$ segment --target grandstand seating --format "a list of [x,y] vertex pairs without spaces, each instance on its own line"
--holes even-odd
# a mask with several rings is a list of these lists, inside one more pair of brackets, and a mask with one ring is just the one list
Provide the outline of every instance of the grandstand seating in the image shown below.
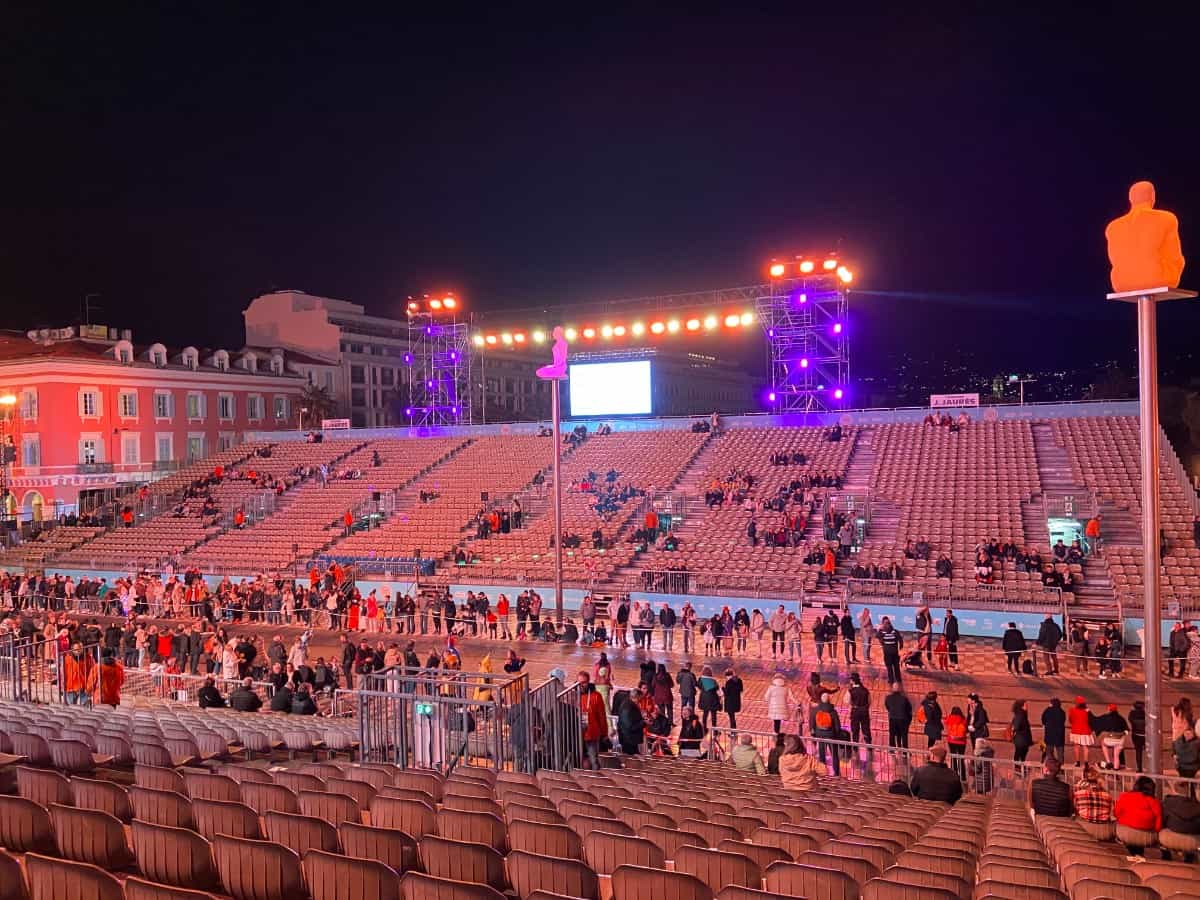
[[[353,451],[330,467],[332,475],[323,487],[318,478],[310,478],[284,495],[273,515],[245,530],[230,530],[190,552],[184,562],[204,568],[248,568],[255,571],[285,567],[296,559],[305,560],[339,537],[343,532],[342,516],[368,499],[374,491],[392,491],[403,486],[463,444],[461,439],[440,438],[424,440],[382,440],[368,443],[354,442],[295,443],[294,447],[304,449],[289,459],[289,470],[297,465],[315,465]],[[379,452],[381,466],[372,467],[373,453]],[[356,471],[360,478],[343,477]]]
[[[749,546],[746,531],[751,512],[729,504],[704,510],[688,525],[685,538],[677,551],[651,549],[638,560],[639,566],[653,571],[685,565],[690,572],[719,573],[721,586],[733,589],[792,590],[801,578],[806,590],[816,589],[819,566],[801,562],[816,544],[808,541],[796,547]],[[752,499],[772,500],[782,487],[801,475],[818,474],[845,476],[858,429],[847,426],[840,441],[830,442],[825,428],[755,428],[730,430],[717,437],[701,485],[701,493],[725,481],[735,468],[754,477],[755,482],[747,495]],[[804,452],[808,461],[803,465],[772,466],[769,459],[772,453]],[[757,516],[759,534],[779,528],[784,514],[767,511]],[[816,488],[816,496],[824,496],[832,489]]]
[[46,560],[76,548],[101,534],[103,529],[85,526],[57,526],[40,532],[32,539],[7,550],[0,550],[0,567],[37,567]]
[[[626,484],[645,491],[647,496],[672,487],[709,435],[675,431],[669,432],[621,432],[589,437],[562,462],[562,475],[565,487],[562,518],[564,531],[580,536],[582,547],[564,549],[564,579],[579,582],[602,581],[634,557],[634,549],[629,540],[631,531],[641,527],[642,497],[633,497],[603,522],[594,510],[595,494],[568,487],[584,480],[591,471],[603,481],[609,469],[617,472],[617,484]],[[479,540],[469,539],[468,546],[479,562],[453,573],[456,579],[465,577],[489,580],[508,577],[530,580],[552,578],[554,554],[550,549],[554,529],[548,501],[536,502],[527,496],[524,526],[520,530]],[[599,525],[605,537],[615,539],[615,547],[599,551],[592,548],[591,533]]]
[[[21,777],[17,796],[0,796],[0,891],[27,884],[33,896],[74,896],[64,886],[84,882],[95,897],[179,896],[186,890],[265,900],[302,898],[486,896],[608,898],[686,898],[738,900],[767,897],[876,898],[1159,897],[1194,896],[1195,865],[1129,861],[1117,845],[1098,842],[1069,819],[1039,819],[1034,828],[1021,805],[969,795],[952,807],[889,794],[883,786],[823,777],[811,792],[786,792],[776,776],[752,776],[716,762],[634,757],[621,769],[523,774],[460,766],[450,774],[337,761],[291,764],[287,772],[240,762],[217,764],[209,771],[136,765],[133,785],[27,769],[52,781]],[[4,729],[73,723],[159,737],[213,729],[232,742],[246,728],[269,730],[287,716],[157,708],[109,711],[2,704],[0,724]]]

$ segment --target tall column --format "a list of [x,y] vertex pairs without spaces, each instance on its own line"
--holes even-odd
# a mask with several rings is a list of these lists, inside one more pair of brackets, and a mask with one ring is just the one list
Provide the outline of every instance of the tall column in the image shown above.
[[561,628],[564,618],[562,523],[561,452],[562,445],[560,395],[560,379],[551,380],[552,391],[553,501],[555,563],[554,574],[556,625]]
[[1157,375],[1156,298],[1149,296],[1137,297],[1140,425],[1142,527],[1143,536],[1144,628],[1143,640],[1146,708],[1146,772],[1161,775],[1162,755],[1161,688],[1161,609],[1160,586],[1159,429]]

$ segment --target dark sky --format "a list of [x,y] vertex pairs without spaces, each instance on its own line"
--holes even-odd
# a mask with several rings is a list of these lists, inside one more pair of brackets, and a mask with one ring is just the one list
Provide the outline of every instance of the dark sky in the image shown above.
[[[477,310],[601,299],[755,283],[770,255],[842,247],[867,291],[854,302],[861,358],[904,341],[979,345],[981,354],[1045,354],[1068,361],[1132,347],[1132,313],[1105,309],[1104,223],[1124,211],[1127,186],[1141,177],[1158,183],[1160,204],[1179,214],[1186,252],[1200,253],[1200,127],[1194,95],[1196,19],[1126,3],[1095,12],[1060,3],[1061,12],[922,13],[909,3],[881,12],[852,4],[845,14],[600,14],[459,10],[445,21],[422,21],[402,12],[374,19],[335,5],[122,4],[91,13],[7,7],[0,13],[0,113],[3,124],[4,215],[0,223],[0,327],[24,327],[76,321],[84,294],[101,293],[99,321],[133,327],[141,339],[238,343],[243,306],[259,292],[287,286],[361,302],[378,314],[399,314],[407,294],[454,287]],[[1194,334],[1198,313],[1184,307],[1164,313],[1167,341]],[[1200,285],[1194,262],[1184,284]]]

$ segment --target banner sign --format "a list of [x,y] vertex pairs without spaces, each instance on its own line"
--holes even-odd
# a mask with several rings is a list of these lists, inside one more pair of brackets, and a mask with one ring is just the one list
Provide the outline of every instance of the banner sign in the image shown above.
[[321,420],[321,426],[322,430],[347,430],[351,428],[351,424],[350,419],[344,418],[339,419],[325,419]]
[[959,394],[934,394],[930,396],[930,408],[980,407],[980,395],[976,393],[961,393]]

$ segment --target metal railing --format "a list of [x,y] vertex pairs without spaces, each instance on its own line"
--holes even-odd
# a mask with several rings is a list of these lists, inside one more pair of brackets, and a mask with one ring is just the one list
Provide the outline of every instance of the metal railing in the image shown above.
[[1089,491],[1082,489],[1077,491],[1048,491],[1043,493],[1043,504],[1045,515],[1049,518],[1090,519],[1098,511],[1099,507],[1096,497]]
[[860,597],[885,598],[896,604],[917,606],[931,602],[939,604],[983,603],[988,606],[996,606],[1002,611],[1022,609],[1026,610],[1059,612],[1062,608],[1064,592],[1060,589],[1040,586],[1040,591],[1033,591],[1033,600],[1023,601],[1016,597],[1017,588],[1003,583],[993,584],[958,585],[947,580],[923,581],[848,578],[845,583],[844,596],[848,602]]

